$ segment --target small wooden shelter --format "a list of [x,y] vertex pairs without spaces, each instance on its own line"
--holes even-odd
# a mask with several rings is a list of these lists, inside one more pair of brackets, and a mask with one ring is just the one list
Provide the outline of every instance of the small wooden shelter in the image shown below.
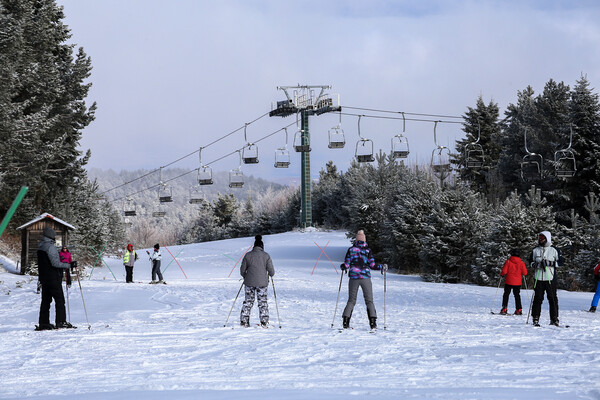
[[37,264],[37,252],[38,244],[43,236],[43,229],[47,227],[54,229],[56,233],[56,246],[68,245],[69,231],[77,228],[60,219],[48,213],[45,213],[17,228],[17,230],[22,230],[21,239],[22,244],[21,255],[21,275],[27,271],[31,271],[31,262]]

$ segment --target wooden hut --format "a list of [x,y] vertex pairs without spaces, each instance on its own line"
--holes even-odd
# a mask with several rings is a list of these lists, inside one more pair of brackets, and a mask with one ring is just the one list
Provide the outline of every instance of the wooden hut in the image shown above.
[[[68,245],[69,233],[70,230],[75,230],[76,228],[66,222],[47,213],[45,213],[17,228],[17,230],[22,230],[21,239],[22,244],[21,257],[21,274],[31,271],[32,262],[37,265],[37,252],[38,244],[43,235],[43,229],[47,227],[54,229],[56,233],[56,246]],[[37,271],[37,267],[34,269]]]

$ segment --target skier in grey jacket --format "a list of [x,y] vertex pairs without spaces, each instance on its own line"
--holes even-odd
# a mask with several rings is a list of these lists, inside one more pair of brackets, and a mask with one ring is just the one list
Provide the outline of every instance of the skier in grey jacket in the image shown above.
[[538,237],[538,244],[540,245],[533,249],[530,260],[531,266],[535,269],[534,298],[532,308],[532,316],[534,326],[539,326],[539,321],[544,294],[546,294],[549,304],[550,324],[559,326],[558,311],[558,304],[556,278],[556,266],[563,266],[564,260],[559,250],[552,245],[551,234],[547,231],[542,231]]
[[275,272],[270,255],[264,251],[264,246],[261,235],[256,235],[253,250],[247,253],[244,257],[241,264],[240,271],[241,275],[244,279],[245,291],[245,297],[242,308],[240,317],[241,325],[247,327],[249,326],[250,313],[254,303],[255,296],[258,300],[259,315],[261,326],[265,327],[268,325],[269,317],[267,299],[267,295],[269,276],[274,276]]

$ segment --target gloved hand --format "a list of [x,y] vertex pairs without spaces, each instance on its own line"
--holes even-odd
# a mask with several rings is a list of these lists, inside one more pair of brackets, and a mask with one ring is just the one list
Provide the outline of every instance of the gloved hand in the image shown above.
[[149,255],[150,254],[148,250],[145,252]]
[[388,266],[387,264],[383,264],[381,265],[380,266],[381,274],[383,275],[388,270]]
[[347,273],[347,269],[344,263],[342,263],[341,265],[340,263],[340,268],[343,274],[346,273]]

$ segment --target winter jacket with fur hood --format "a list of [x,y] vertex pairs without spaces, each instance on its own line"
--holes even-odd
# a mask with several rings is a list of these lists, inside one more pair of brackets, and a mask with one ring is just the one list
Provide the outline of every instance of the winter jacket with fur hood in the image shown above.
[[268,286],[268,276],[274,276],[275,273],[272,261],[270,255],[263,250],[260,246],[255,246],[252,251],[248,252],[244,257],[240,269],[240,273],[244,280],[244,284],[249,287],[264,287]]
[[563,259],[558,249],[552,246],[551,235],[549,231],[543,231],[539,234],[545,236],[547,240],[544,246],[539,246],[533,249],[530,261],[533,268],[535,268],[535,274],[534,276],[537,281],[551,281],[554,279],[556,267],[563,265]]

